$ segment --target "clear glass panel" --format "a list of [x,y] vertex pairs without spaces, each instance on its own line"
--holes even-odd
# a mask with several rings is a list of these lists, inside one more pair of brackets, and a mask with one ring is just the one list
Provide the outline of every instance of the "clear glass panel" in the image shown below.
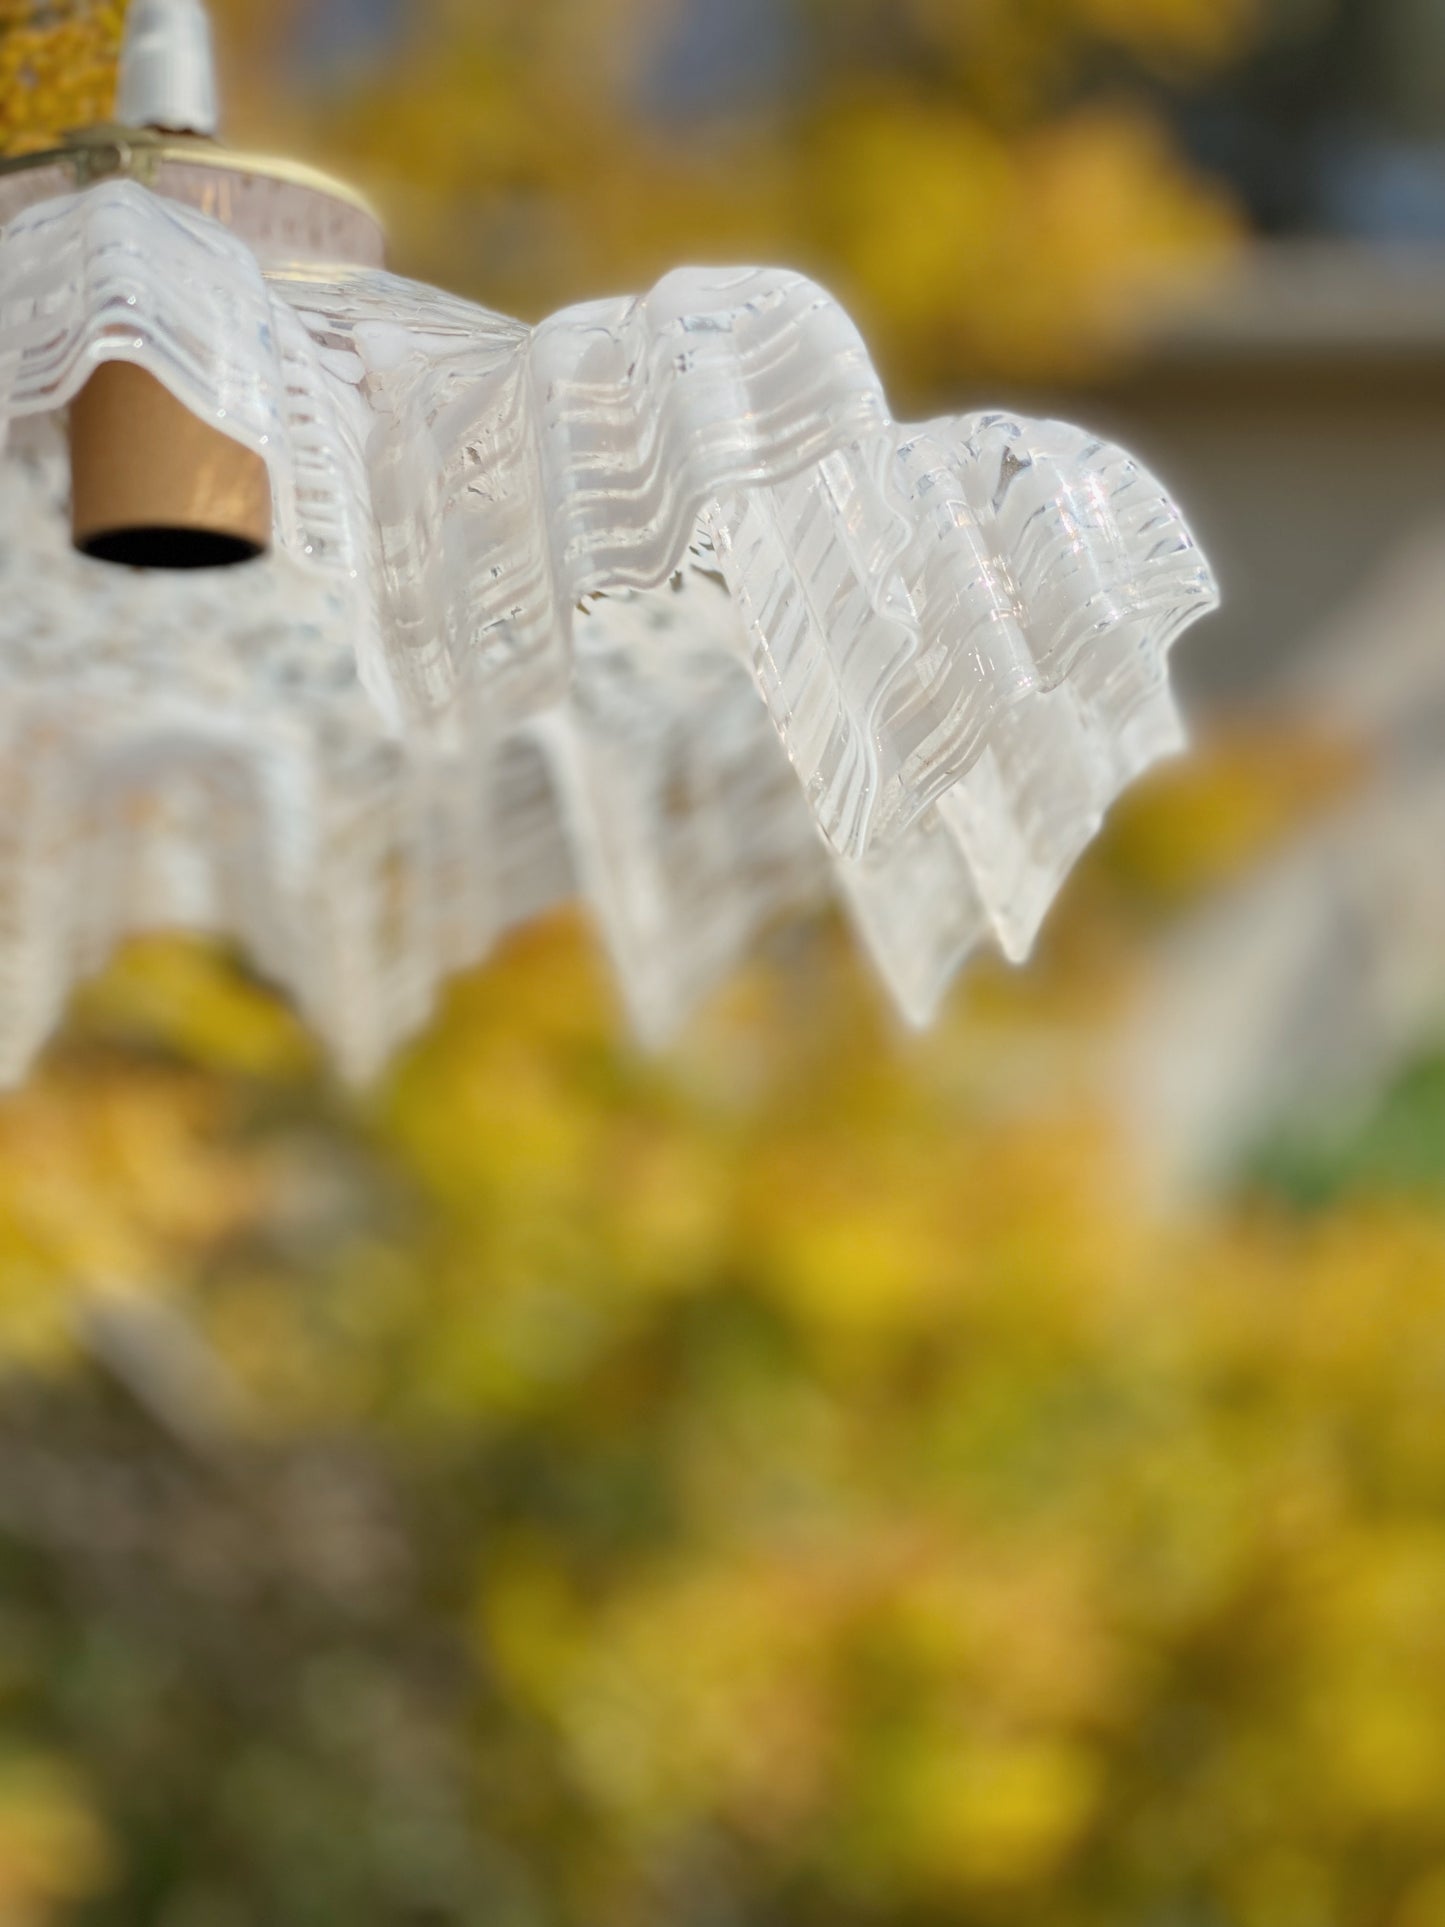
[[[7,902],[0,1068],[15,1073],[49,1027],[68,983],[129,927],[177,921],[236,933],[317,1020],[349,1070],[363,1075],[425,1017],[443,974],[483,954],[501,929],[576,890],[593,906],[639,1031],[654,1039],[672,1030],[767,921],[837,885],[904,1011],[924,1022],[980,940],[1023,957],[1059,887],[1121,788],[1181,740],[1166,669],[1174,638],[1215,600],[1210,574],[1165,491],[1121,451],[1066,426],[987,415],[907,429],[892,422],[861,339],[834,302],[804,278],[770,271],[682,271],[644,298],[575,308],[534,329],[376,270],[265,269],[235,233],[127,181],[25,210],[0,232],[0,510],[0,697],[4,697]],[[81,561],[67,544],[63,410],[99,362],[117,356],[145,365],[189,407],[265,456],[277,509],[274,553],[225,579],[144,577]]]

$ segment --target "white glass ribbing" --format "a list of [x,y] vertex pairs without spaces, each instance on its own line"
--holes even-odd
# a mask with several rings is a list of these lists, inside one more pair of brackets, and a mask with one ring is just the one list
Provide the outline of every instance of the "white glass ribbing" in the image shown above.
[[[0,1072],[17,1075],[54,1021],[68,985],[128,929],[173,921],[237,934],[322,1027],[348,1071],[365,1076],[428,1013],[439,982],[517,920],[574,891],[591,903],[641,1032],[663,1037],[730,967],[764,923],[837,887],[906,1015],[925,1022],[979,942],[1024,956],[1056,891],[1123,786],[1182,739],[1166,673],[1170,645],[1216,598],[1209,570],[1160,484],[1121,451],[1076,429],[993,414],[908,428],[893,422],[863,343],[837,304],[801,276],[759,270],[678,272],[646,298],[573,308],[534,330],[383,272],[262,266],[234,234],[127,181],[29,208],[0,233],[0,783],[7,793],[0,942]],[[277,546],[266,560],[212,579],[130,575],[73,555],[67,540],[60,412],[103,358],[141,363],[191,408],[264,454],[273,477]]]

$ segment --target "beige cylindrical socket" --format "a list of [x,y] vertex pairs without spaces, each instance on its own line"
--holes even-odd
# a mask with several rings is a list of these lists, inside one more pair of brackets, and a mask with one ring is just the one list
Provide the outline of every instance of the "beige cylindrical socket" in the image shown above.
[[103,362],[71,405],[69,430],[72,480],[72,530],[75,546],[88,556],[129,566],[175,570],[222,566],[251,560],[271,547],[272,501],[267,465],[256,453],[195,416],[152,375],[127,361]]

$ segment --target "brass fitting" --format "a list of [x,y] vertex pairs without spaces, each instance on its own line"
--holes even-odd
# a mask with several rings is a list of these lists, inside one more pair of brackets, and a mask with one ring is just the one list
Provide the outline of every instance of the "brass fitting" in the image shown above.
[[72,484],[72,535],[76,547],[93,558],[129,566],[181,570],[230,565],[252,560],[271,547],[272,500],[268,470],[261,456],[187,410],[160,381],[133,363],[116,360],[99,367],[71,406],[69,425]]

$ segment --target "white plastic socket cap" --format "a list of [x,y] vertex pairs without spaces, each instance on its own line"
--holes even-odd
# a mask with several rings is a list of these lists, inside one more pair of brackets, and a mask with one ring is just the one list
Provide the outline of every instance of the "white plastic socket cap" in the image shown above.
[[117,99],[117,119],[124,125],[214,135],[219,128],[219,101],[213,40],[209,18],[201,0],[132,0],[127,16]]

